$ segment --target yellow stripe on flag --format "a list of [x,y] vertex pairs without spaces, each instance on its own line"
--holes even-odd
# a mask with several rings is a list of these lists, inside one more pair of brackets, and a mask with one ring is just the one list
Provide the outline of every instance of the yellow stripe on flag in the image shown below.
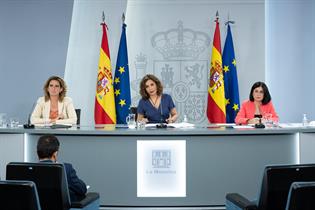
[[105,83],[104,90],[100,92],[96,90],[96,97],[98,102],[107,114],[112,120],[115,124],[116,122],[116,113],[115,109],[114,92],[111,66],[109,57],[105,53],[101,47],[100,53],[99,66],[98,73],[98,77],[103,77],[103,82]]
[[212,51],[211,68],[210,73],[211,77],[210,80],[210,84],[208,90],[209,93],[211,97],[215,102],[220,109],[224,114],[226,113],[225,104],[225,103],[224,82],[222,68],[222,60],[221,53],[214,47],[213,46]]

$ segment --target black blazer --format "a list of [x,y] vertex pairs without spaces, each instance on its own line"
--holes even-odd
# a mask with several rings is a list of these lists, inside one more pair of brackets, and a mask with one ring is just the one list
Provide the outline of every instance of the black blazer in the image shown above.
[[[75,170],[72,165],[73,164],[67,163],[63,163],[65,167],[66,176],[67,178],[68,186],[70,197],[71,202],[76,201],[82,200],[84,198],[87,191],[87,189],[86,185],[77,175]],[[53,163],[53,161],[51,160],[43,160],[39,162],[49,162]]]

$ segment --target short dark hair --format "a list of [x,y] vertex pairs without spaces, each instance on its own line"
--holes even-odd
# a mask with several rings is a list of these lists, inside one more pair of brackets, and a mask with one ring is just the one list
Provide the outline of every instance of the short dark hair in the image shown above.
[[255,83],[254,83],[251,89],[249,97],[250,101],[254,101],[254,99],[253,95],[254,89],[256,89],[258,87],[262,87],[264,93],[264,97],[262,101],[263,106],[264,105],[270,102],[271,100],[271,95],[270,95],[267,85],[263,82],[259,81]]
[[148,75],[145,75],[142,79],[140,83],[140,95],[141,95],[143,99],[149,99],[149,96],[147,92],[146,91],[146,82],[149,80],[151,80],[156,84],[157,88],[157,95],[160,96],[163,92],[163,87],[161,81],[155,76],[151,74],[146,74]]
[[40,137],[37,144],[37,154],[40,159],[47,158],[51,158],[54,153],[59,150],[59,145],[60,145],[59,141],[56,136],[52,135],[44,135]]

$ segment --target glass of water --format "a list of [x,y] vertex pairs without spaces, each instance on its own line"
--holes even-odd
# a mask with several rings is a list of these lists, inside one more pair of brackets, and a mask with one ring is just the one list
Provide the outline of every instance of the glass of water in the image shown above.
[[13,128],[17,128],[19,124],[19,122],[18,118],[14,117],[11,117],[13,118],[10,118],[10,127]]
[[7,120],[6,113],[0,113],[0,128],[6,128],[7,126]]
[[128,125],[128,129],[129,128],[133,129],[136,128],[136,123],[135,114],[130,114],[126,117],[126,121]]

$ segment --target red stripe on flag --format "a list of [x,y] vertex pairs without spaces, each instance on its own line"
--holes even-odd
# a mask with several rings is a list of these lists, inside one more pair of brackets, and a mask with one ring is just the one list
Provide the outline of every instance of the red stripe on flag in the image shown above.
[[95,109],[94,116],[96,125],[97,124],[114,124],[114,123],[111,119],[107,114],[100,104],[98,102],[96,98],[95,100]]
[[220,36],[219,23],[217,19],[216,21],[216,25],[213,41],[213,47],[215,47],[220,54],[222,54],[221,51],[221,43]]
[[213,99],[210,95],[209,93],[208,96],[208,101],[207,116],[210,123],[221,123],[226,122],[226,118],[225,114],[222,111],[217,105]]
[[103,34],[101,47],[105,53],[108,57],[110,59],[109,47],[107,43],[108,43],[107,32],[105,27],[106,27],[108,26],[104,23],[101,24],[103,29]]
[[222,63],[221,48],[220,31],[218,18],[217,17],[215,31],[213,39],[213,44],[211,60],[210,75],[210,79],[208,89],[208,93],[207,116],[210,123],[226,123],[225,108],[224,83],[222,71]]

